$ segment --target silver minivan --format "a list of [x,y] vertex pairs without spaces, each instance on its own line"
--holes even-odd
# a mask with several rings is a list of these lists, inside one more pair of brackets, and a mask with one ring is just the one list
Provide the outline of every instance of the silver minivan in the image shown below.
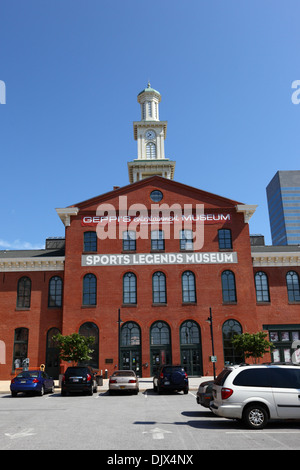
[[260,429],[264,428],[270,419],[300,419],[300,366],[293,364],[275,364],[249,365],[233,366],[225,367],[215,380],[213,387],[213,400],[210,405],[211,410],[217,415],[222,417],[241,420],[249,427],[253,429]]

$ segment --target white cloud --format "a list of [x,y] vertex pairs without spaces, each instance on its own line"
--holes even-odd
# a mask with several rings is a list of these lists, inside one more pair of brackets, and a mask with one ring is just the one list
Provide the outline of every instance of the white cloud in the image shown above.
[[9,242],[2,239],[0,239],[0,249],[5,250],[24,250],[39,249],[43,249],[45,245],[40,244],[36,244],[36,245],[29,242],[18,240],[14,240],[13,242]]

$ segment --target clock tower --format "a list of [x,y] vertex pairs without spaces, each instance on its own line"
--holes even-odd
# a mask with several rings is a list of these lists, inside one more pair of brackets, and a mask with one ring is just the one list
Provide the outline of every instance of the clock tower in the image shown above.
[[170,160],[165,157],[164,142],[166,137],[167,127],[167,121],[159,121],[159,104],[161,100],[161,94],[150,86],[148,82],[148,86],[138,94],[137,100],[140,104],[141,108],[141,120],[133,122],[134,135],[134,139],[137,140],[137,159],[127,163],[130,183],[146,178],[150,176],[157,175],[170,179],[174,179],[175,162]]

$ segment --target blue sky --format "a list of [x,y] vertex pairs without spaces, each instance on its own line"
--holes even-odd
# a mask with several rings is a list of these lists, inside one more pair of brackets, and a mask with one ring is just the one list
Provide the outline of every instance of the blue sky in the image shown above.
[[300,5],[298,0],[151,0],[1,0],[0,11],[0,78],[6,85],[6,105],[0,105],[1,214],[0,231],[0,249],[42,247],[47,236],[64,236],[64,227],[55,211],[55,207],[65,207],[111,190],[114,185],[128,185],[127,162],[136,158],[137,151],[132,122],[141,118],[137,95],[149,82],[161,93],[160,120],[168,120],[168,131],[165,145],[166,157],[176,161],[175,180],[195,187],[249,204],[258,204],[258,208],[250,222],[250,233],[264,233],[267,244],[271,243],[265,187],[278,170],[299,170],[300,136],[300,106],[292,103],[292,82],[300,79],[299,53],[300,35],[299,21]]

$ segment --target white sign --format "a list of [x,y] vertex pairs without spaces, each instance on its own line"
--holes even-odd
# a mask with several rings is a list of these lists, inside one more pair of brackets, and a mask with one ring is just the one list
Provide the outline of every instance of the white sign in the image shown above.
[[193,222],[200,221],[209,224],[231,222],[231,217],[230,213],[216,213],[206,214],[196,214],[181,215],[176,214],[173,216],[166,214],[162,216],[152,215],[143,215],[139,216],[123,215],[87,216],[82,216],[81,221],[81,226],[96,226],[100,224],[115,223],[127,224],[134,223],[144,225],[159,223],[167,223],[167,224],[179,222]]
[[127,254],[96,254],[82,255],[81,266],[109,266],[142,265],[186,264],[220,264],[237,263],[237,252],[198,252],[196,253],[149,253]]

